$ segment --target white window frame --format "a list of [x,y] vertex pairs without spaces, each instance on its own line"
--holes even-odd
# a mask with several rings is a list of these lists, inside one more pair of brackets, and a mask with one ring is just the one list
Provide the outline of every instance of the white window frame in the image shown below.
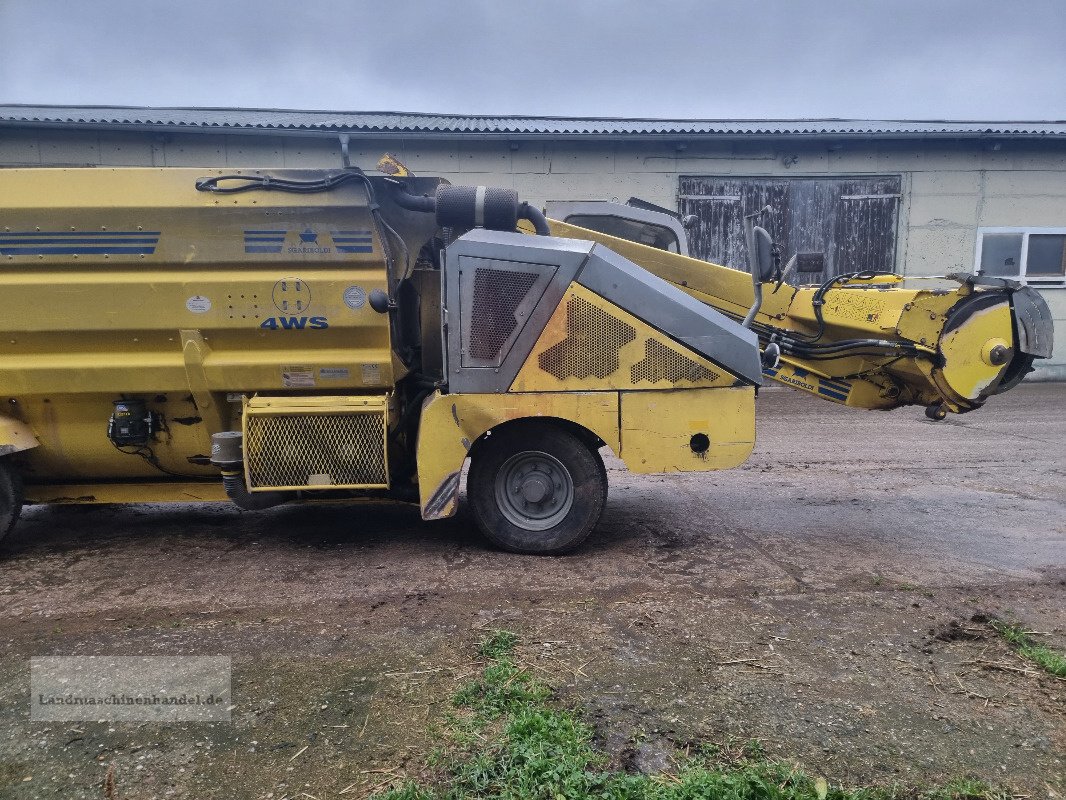
[[1066,235],[1066,227],[979,227],[977,231],[976,250],[973,270],[976,275],[981,268],[984,234],[1022,234],[1019,271],[1017,275],[1005,276],[996,276],[1012,280],[1017,280],[1023,285],[1032,285],[1039,288],[1066,288],[1066,277],[1038,277],[1030,280],[1026,275],[1028,255],[1029,238],[1031,234]]

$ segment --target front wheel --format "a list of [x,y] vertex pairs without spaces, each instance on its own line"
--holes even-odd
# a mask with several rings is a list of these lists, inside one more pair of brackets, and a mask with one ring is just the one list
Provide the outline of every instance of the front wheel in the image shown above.
[[24,499],[22,483],[20,475],[13,467],[8,459],[0,459],[0,539],[4,538],[15,526],[20,516]]
[[467,493],[476,521],[483,534],[496,545],[511,552],[535,554],[560,554],[576,548],[593,530],[605,507],[607,495],[607,475],[599,455],[576,436],[555,425],[538,423],[522,423],[488,434],[475,451],[468,476]]

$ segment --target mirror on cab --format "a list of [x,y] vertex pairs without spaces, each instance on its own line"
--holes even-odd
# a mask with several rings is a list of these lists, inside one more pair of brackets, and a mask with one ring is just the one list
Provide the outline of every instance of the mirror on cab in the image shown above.
[[776,273],[772,238],[768,231],[759,226],[754,226],[752,234],[752,245],[753,251],[750,256],[751,273],[758,277],[759,282],[769,282],[774,280]]

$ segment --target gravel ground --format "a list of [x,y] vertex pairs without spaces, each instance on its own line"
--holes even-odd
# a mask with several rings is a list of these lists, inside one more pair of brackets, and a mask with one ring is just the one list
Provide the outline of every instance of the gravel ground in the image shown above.
[[[490,627],[519,631],[521,660],[559,688],[561,699],[585,707],[605,749],[622,769],[670,770],[678,752],[698,742],[759,738],[770,754],[793,760],[836,783],[925,783],[972,775],[1038,798],[1066,793],[1066,683],[1027,669],[982,621],[989,614],[1021,620],[1050,645],[1066,649],[1066,386],[1025,385],[974,414],[933,424],[916,408],[886,413],[845,410],[789,391],[764,391],[759,399],[759,442],[751,462],[736,471],[698,475],[637,477],[609,458],[612,497],[600,526],[580,552],[564,558],[521,557],[492,551],[479,540],[468,517],[422,524],[415,508],[388,504],[291,506],[253,514],[211,504],[28,508],[18,531],[0,545],[0,798],[99,798],[110,765],[121,798],[357,798],[401,775],[418,775],[454,688],[475,671],[474,644]],[[232,723],[30,723],[28,707],[29,656],[94,654],[230,655],[234,667]]]

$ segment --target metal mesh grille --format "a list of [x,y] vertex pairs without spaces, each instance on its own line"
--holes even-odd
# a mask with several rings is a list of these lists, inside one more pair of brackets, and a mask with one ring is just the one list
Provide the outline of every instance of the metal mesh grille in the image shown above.
[[249,483],[251,487],[331,486],[386,486],[387,482],[384,446],[384,414],[377,411],[345,414],[251,415],[247,416],[245,448]]
[[514,314],[538,278],[538,274],[534,272],[509,271],[486,268],[479,268],[475,270],[470,335],[468,350],[470,356],[477,359],[495,359],[519,323]]
[[633,383],[648,381],[654,384],[663,381],[674,383],[685,381],[694,382],[719,379],[719,374],[649,337],[645,343],[645,358],[631,366],[631,378]]
[[541,353],[539,359],[540,368],[561,380],[568,377],[585,378],[592,377],[605,378],[619,369],[619,349],[636,339],[635,329],[627,323],[612,316],[603,310],[578,297],[572,297],[567,304],[566,338]]

